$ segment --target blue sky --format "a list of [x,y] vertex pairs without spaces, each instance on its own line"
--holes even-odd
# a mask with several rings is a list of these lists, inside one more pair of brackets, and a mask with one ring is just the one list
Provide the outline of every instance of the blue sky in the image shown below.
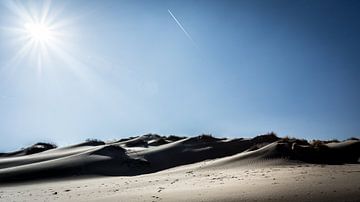
[[[210,133],[217,136],[236,137],[249,137],[275,130],[281,137],[287,135],[310,139],[345,139],[352,136],[359,137],[360,127],[360,56],[360,1],[208,1],[82,1],[1,1],[0,6],[0,134],[0,151],[8,151],[39,141],[52,141],[61,145],[71,144],[89,138],[97,138],[105,140],[148,133],[191,135]],[[44,16],[48,27],[54,27],[53,40],[45,41],[46,50],[29,45],[28,50],[19,55],[29,40],[29,33],[24,27],[28,21],[37,21],[36,16]],[[189,39],[167,10],[172,12],[194,41]]]

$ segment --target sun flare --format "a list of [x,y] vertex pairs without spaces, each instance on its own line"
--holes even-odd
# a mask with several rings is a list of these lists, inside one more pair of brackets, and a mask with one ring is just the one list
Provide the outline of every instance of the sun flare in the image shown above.
[[70,54],[68,53],[72,51],[68,46],[74,46],[71,42],[74,32],[72,32],[74,23],[73,18],[64,15],[62,8],[64,6],[60,3],[56,3],[52,1],[45,0],[43,1],[31,1],[27,2],[13,1],[8,1],[4,3],[11,13],[12,18],[8,23],[13,25],[2,28],[9,33],[13,33],[11,39],[14,43],[14,47],[16,51],[13,56],[5,66],[12,67],[19,66],[19,64],[23,62],[36,68],[37,68],[39,75],[41,75],[45,67],[51,67],[54,61],[69,63],[77,60],[73,58],[74,53]]
[[47,25],[38,23],[26,23],[24,26],[27,34],[29,38],[35,40],[35,41],[44,42],[48,41],[52,37],[52,33]]

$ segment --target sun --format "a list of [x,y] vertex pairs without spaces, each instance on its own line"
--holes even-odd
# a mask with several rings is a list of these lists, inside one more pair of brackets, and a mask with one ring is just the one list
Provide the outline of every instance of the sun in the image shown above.
[[[9,10],[8,15],[5,16],[7,20],[3,19],[8,23],[5,27],[0,26],[0,31],[6,31],[6,35],[13,46],[11,50],[12,55],[5,64],[6,67],[16,69],[25,65],[34,69],[41,76],[55,70],[54,66],[70,69],[70,71],[79,71],[82,64],[75,56],[81,57],[81,53],[74,51],[78,49],[76,38],[78,37],[77,33],[78,25],[75,21],[80,17],[64,11],[65,6],[61,1],[43,0],[37,1],[4,1],[4,5]],[[56,64],[63,64],[61,65],[54,65]]]
[[47,25],[39,23],[27,23],[24,25],[27,36],[31,39],[38,42],[48,42],[53,36],[51,35],[53,35],[50,29]]
[[58,4],[54,5],[54,2],[49,0],[40,0],[38,1],[30,1],[26,2],[16,1],[7,1],[4,3],[5,7],[9,9],[9,16],[7,16],[8,26],[4,27],[0,27],[7,31],[7,34],[13,36],[8,40],[12,40],[14,47],[13,57],[9,59],[7,66],[11,67],[15,67],[24,62],[28,65],[37,69],[40,75],[46,66],[50,68],[53,61],[64,61],[67,59],[63,59],[64,55],[67,57],[69,51],[68,47],[71,43],[70,38],[71,34],[69,30],[73,24],[72,19],[66,16],[62,9],[62,4]]

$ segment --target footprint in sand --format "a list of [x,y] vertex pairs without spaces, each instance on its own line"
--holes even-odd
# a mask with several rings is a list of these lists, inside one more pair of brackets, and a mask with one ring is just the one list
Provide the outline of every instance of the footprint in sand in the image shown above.
[[160,192],[166,188],[163,187],[159,187],[158,190],[159,188],[158,192]]
[[175,179],[175,180],[170,183],[173,184],[174,184],[174,183],[179,181],[179,179]]
[[160,197],[153,195],[152,198],[156,199],[160,199]]

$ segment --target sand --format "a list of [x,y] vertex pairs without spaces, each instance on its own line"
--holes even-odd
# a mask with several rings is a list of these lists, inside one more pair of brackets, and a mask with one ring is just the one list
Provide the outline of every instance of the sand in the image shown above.
[[0,201],[126,201],[250,201],[287,201],[291,200],[300,201],[360,201],[360,165],[316,165],[312,164],[292,165],[268,165],[255,165],[238,168],[232,168],[202,169],[201,166],[213,163],[209,162],[159,172],[151,174],[128,177],[100,177],[89,179],[69,179],[65,181],[56,181],[13,185],[0,188]]
[[[171,140],[158,136],[136,137],[129,140],[100,144],[92,142],[61,148],[51,149],[34,154],[0,158],[0,201],[291,201],[360,201],[360,183],[359,140],[351,140],[338,143],[323,143],[320,147],[294,140],[283,139],[268,135],[249,139],[220,139],[204,136]],[[334,157],[321,158],[331,153]],[[305,147],[298,150],[298,146]]]

